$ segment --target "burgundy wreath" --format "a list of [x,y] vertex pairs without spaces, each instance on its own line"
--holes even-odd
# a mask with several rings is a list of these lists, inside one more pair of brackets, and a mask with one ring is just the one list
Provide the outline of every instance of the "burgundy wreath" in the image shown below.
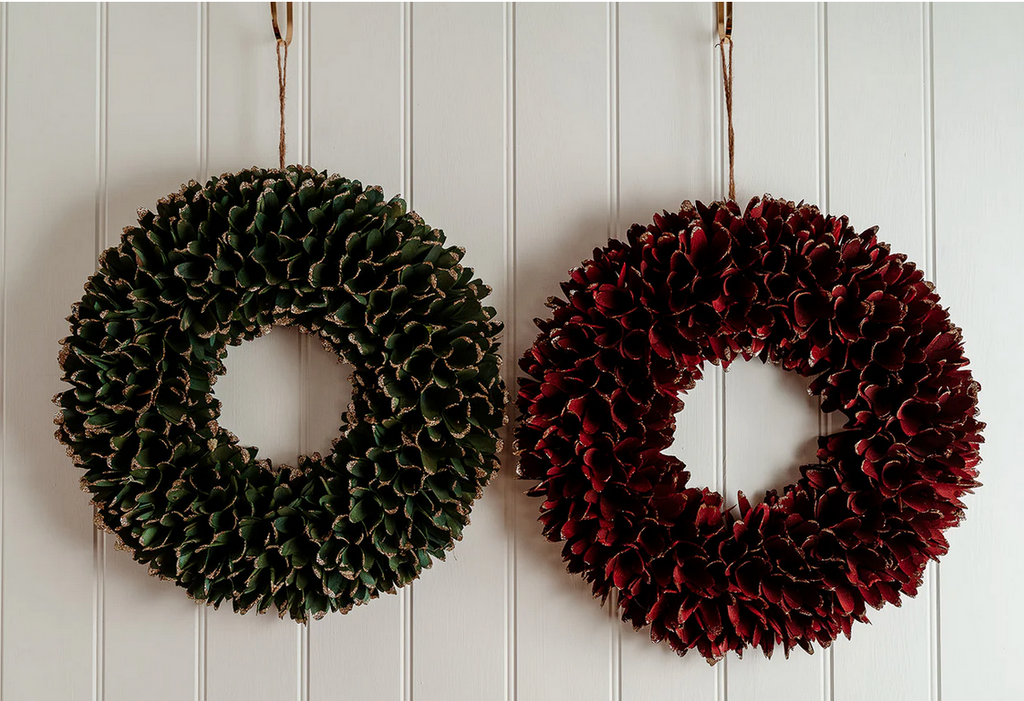
[[[857,235],[844,217],[823,216],[816,207],[763,197],[753,199],[743,214],[736,202],[683,203],[680,213],[656,215],[651,226],[633,225],[625,242],[612,240],[561,284],[566,299],[549,299],[554,318],[536,322],[542,333],[519,363],[529,377],[520,380],[516,441],[522,478],[541,481],[528,494],[544,498],[540,518],[547,539],[561,541],[569,572],[580,573],[603,601],[615,587],[622,618],[637,629],[650,624],[653,641],[665,640],[681,656],[693,647],[711,662],[752,645],[770,656],[774,647],[811,649],[812,641],[825,646],[865,617],[866,603],[876,608],[917,592],[926,563],[949,549],[943,532],[964,518],[963,495],[975,488],[982,423],[975,419],[978,387],[967,367],[960,334],[919,269],[876,238],[876,227]],[[662,452],[670,445],[681,397],[701,377],[704,361],[727,366],[739,356],[773,362],[811,379],[809,391],[820,397],[823,411],[840,410],[848,420],[842,430],[819,439],[818,464],[802,466],[799,481],[753,505],[739,492],[737,508],[723,509],[723,495],[690,484],[682,462]]]

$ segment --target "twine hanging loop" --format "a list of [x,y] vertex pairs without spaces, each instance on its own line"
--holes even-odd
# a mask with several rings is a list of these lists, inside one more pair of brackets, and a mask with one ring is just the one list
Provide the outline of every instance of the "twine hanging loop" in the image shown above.
[[279,27],[278,20],[277,2],[270,2],[272,24],[276,42],[277,65],[279,94],[279,161],[281,171],[285,168],[286,150],[285,107],[287,73],[288,49],[293,37],[293,2],[286,2],[286,31],[283,38]]
[[[733,104],[732,100],[733,86],[733,59],[732,22],[733,18],[732,9],[733,2],[717,2],[717,9],[719,44],[727,117],[729,169],[729,182],[728,193],[729,199],[735,201],[735,188],[734,165],[735,147],[733,121]],[[726,55],[726,45],[728,45],[728,59]]]

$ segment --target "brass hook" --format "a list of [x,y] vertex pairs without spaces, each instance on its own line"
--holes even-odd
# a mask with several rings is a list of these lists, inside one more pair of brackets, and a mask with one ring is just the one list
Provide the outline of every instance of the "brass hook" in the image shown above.
[[721,42],[731,41],[732,26],[733,20],[733,2],[717,2],[717,21],[719,38]]
[[276,40],[287,45],[291,43],[293,35],[293,2],[286,2],[286,34],[283,40],[278,23],[277,2],[270,2],[270,3],[273,29]]

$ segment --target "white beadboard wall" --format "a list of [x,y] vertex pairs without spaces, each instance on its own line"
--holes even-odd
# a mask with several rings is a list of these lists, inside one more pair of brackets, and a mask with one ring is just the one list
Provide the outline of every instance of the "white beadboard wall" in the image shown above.
[[[1013,701],[1024,697],[1020,671],[1024,609],[1014,603],[1024,579],[1018,497],[1024,486],[1014,441],[1024,423],[1020,270],[1024,264],[1024,5],[736,4],[735,96],[738,199],[766,192],[849,214],[857,227],[881,225],[882,236],[922,265],[965,332],[987,425],[981,488],[941,565],[930,569],[923,593],[898,609],[888,607],[828,650],[766,660],[754,653],[709,667],[695,653],[681,659],[615,620],[561,564],[557,547],[541,539],[536,501],[523,496],[509,454],[454,555],[397,595],[309,625],[197,607],[172,585],[156,581],[96,531],[76,472],[53,437],[51,396],[60,390],[56,342],[100,250],[114,243],[135,212],[188,180],[276,161],[277,108],[273,42],[266,4],[8,4],[0,6],[0,251],[2,402],[0,469],[0,700],[5,701],[570,701],[877,701]],[[291,159],[403,193],[423,216],[468,250],[467,260],[491,285],[506,328],[506,378],[535,334],[532,320],[570,267],[629,224],[686,199],[720,197],[725,181],[723,111],[712,4],[297,4],[287,114]],[[812,455],[820,418],[800,379],[753,363],[707,377],[679,419],[676,447],[698,481],[733,494],[783,486]],[[282,460],[328,446],[348,393],[343,366],[288,329],[232,351],[227,375],[218,385],[226,425]]]

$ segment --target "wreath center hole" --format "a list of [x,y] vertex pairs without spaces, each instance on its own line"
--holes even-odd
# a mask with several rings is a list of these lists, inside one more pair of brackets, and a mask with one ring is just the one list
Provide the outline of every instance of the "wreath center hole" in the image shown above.
[[299,454],[329,453],[336,438],[351,396],[351,367],[323,348],[318,338],[301,333],[296,327],[275,327],[268,334],[237,346],[230,346],[224,363],[227,371],[215,384],[213,392],[222,405],[219,424],[236,435],[241,445],[259,447],[258,459],[269,459],[276,465],[296,465]]
[[[840,413],[828,415],[820,413],[818,397],[810,396],[807,390],[810,379],[755,359],[748,362],[739,359],[725,372],[724,395],[716,385],[721,382],[721,370],[707,364],[705,377],[683,397],[686,407],[677,417],[673,445],[665,452],[682,460],[691,474],[689,485],[699,487],[721,485],[715,460],[724,454],[725,470],[724,500],[727,508],[737,504],[737,492],[742,491],[752,505],[761,502],[769,489],[780,493],[800,478],[800,466],[818,463],[816,454],[819,431],[826,432],[825,416],[832,416],[831,431],[837,431],[845,419]],[[724,435],[716,424],[720,415],[724,418]]]

